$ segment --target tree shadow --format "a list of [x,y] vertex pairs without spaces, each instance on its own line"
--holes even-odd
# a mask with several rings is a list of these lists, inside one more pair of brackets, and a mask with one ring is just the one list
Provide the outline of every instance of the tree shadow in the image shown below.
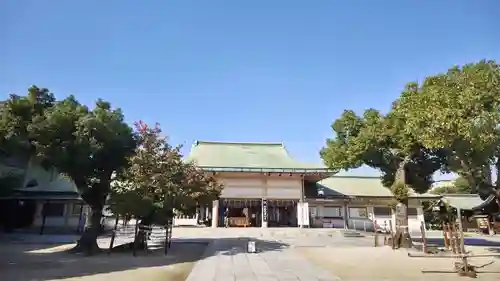
[[[2,276],[1,280],[10,281],[22,281],[62,279],[76,277],[92,277],[88,280],[103,280],[101,278],[114,278],[109,275],[105,277],[95,275],[100,274],[111,273],[133,275],[135,279],[148,278],[141,275],[143,271],[134,269],[148,269],[148,271],[160,270],[158,274],[167,274],[170,266],[183,265],[216,255],[234,255],[246,253],[248,241],[255,241],[257,252],[278,251],[288,248],[289,244],[246,237],[234,238],[225,238],[191,239],[176,238],[172,239],[172,243],[167,255],[164,255],[164,248],[162,243],[153,243],[148,252],[137,251],[137,256],[133,256],[132,251],[122,245],[117,245],[110,253],[106,250],[99,254],[87,257],[79,254],[68,253],[66,250],[72,247],[72,244],[49,245],[29,244],[0,244],[0,270]],[[116,275],[117,279],[123,278]]]
[[[471,237],[467,237],[463,239],[466,246],[474,246],[493,247],[500,247],[500,241],[494,241],[483,238]],[[427,238],[427,243],[443,247],[444,245],[444,239],[442,238]],[[422,238],[414,238],[412,239],[415,243],[416,242],[422,243]]]
[[495,248],[491,247],[493,248],[488,248],[488,252],[489,251],[495,254],[499,254],[499,256],[497,256],[494,258],[500,259],[500,252],[500,248]]

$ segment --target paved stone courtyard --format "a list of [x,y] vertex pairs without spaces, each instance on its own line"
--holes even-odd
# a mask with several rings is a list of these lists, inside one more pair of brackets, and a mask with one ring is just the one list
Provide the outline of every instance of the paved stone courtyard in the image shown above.
[[[374,281],[411,280],[441,281],[456,278],[455,274],[422,276],[421,269],[447,269],[452,267],[452,260],[420,259],[410,261],[405,252],[393,251],[386,247],[373,248],[374,236],[367,233],[365,237],[345,238],[341,230],[325,229],[270,228],[266,229],[254,228],[174,228],[173,233],[174,243],[205,242],[209,244],[201,258],[186,260],[194,265],[191,272],[186,274],[188,281],[262,281],[266,280],[273,281],[329,281],[336,280],[353,281],[370,280]],[[138,267],[140,271],[130,272],[129,267],[122,263],[121,259],[134,263],[139,261],[151,263],[151,258],[133,258],[129,255],[120,258],[112,255],[107,261],[117,264],[112,268],[108,265],[100,271],[108,270],[110,275],[104,278],[111,280],[124,280],[122,276],[134,276],[135,280],[154,272],[164,274],[165,270],[152,267]],[[46,249],[51,244],[64,244],[69,245],[79,237],[75,235],[15,235],[14,243],[27,246],[31,244],[46,244]],[[255,241],[258,253],[247,253],[246,249],[248,241]],[[105,277],[104,275],[81,275],[78,280],[94,280]],[[124,235],[116,238],[115,245],[129,242],[131,237]],[[98,242],[103,249],[109,246],[110,237],[101,237]],[[163,267],[169,257],[159,256],[153,260]],[[154,230],[155,237],[161,237],[163,230],[159,228]],[[495,265],[487,269],[498,269],[499,259],[495,258]],[[158,280],[169,280],[182,281],[185,279],[170,279],[158,276]],[[92,257],[87,263],[91,264],[97,262],[99,258]],[[491,280],[489,275],[478,280]],[[160,238],[152,243],[161,243]],[[383,238],[379,237],[381,246]]]
[[[185,229],[179,235],[186,237],[203,235],[214,239],[204,258],[196,264],[187,281],[224,281],[228,280],[236,281],[327,281],[340,280],[337,276],[314,264],[305,258],[296,251],[297,248],[320,248],[343,245],[343,247],[365,247],[373,245],[373,236],[350,238],[343,237],[342,232],[338,230],[326,229],[299,229],[295,228],[277,229],[266,229],[249,228],[245,229]],[[257,253],[247,253],[246,249],[248,241],[256,241]]]
[[198,262],[186,281],[258,281],[331,281],[339,279],[323,269],[316,266],[307,260],[296,254],[294,250],[285,243],[257,240],[256,244],[258,251],[257,253],[246,253],[246,246],[249,239],[244,238],[231,240],[225,239],[215,240],[207,250],[205,258]]

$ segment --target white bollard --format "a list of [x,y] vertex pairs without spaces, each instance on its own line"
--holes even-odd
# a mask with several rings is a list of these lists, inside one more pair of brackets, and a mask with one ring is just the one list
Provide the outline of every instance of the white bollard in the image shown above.
[[247,252],[250,253],[256,253],[256,245],[255,241],[248,241],[247,246]]

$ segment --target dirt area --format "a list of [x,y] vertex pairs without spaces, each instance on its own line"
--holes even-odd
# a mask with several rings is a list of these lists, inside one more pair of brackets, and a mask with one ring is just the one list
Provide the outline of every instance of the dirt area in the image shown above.
[[[424,280],[429,281],[434,280],[438,281],[453,280],[457,280],[458,275],[454,273],[444,273],[452,270],[455,259],[447,258],[440,259],[436,258],[409,258],[407,250],[400,250],[394,251],[390,248],[386,246],[382,247],[334,248],[301,248],[296,250],[301,254],[317,265],[328,270],[343,280],[382,280],[386,281],[391,280]],[[500,276],[500,259],[497,257],[488,257],[484,258],[475,258],[471,260],[471,264],[478,266],[484,265],[493,262],[483,268],[479,269],[478,280],[498,280]],[[490,249],[473,247],[473,253],[492,253]],[[429,273],[422,273],[422,270],[435,272]]]
[[43,245],[0,244],[0,281],[46,281],[53,280],[76,281],[100,281],[104,280],[135,281],[139,280],[158,281],[184,281],[190,273],[192,268],[202,255],[207,245],[200,243],[174,243],[170,249],[168,255],[164,256],[162,248],[147,254],[141,252],[136,258],[129,252],[120,252],[109,255],[105,253],[89,257],[84,257],[79,255],[67,253],[66,250],[74,245],[61,245],[57,246]]

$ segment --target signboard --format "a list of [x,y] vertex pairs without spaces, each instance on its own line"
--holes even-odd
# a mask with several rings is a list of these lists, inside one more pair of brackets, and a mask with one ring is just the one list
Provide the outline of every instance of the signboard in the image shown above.
[[396,217],[405,217],[407,210],[406,206],[404,204],[398,203],[400,204],[397,204],[395,212]]
[[302,210],[303,214],[303,220],[302,218],[303,225],[308,226],[310,225],[309,218],[309,207],[308,202],[303,202],[303,206]]
[[268,218],[268,210],[267,199],[262,199],[262,220],[263,222],[267,222]]
[[307,226],[309,226],[310,222],[309,221],[309,207],[307,202],[299,202],[297,205],[297,213],[298,225]]
[[399,203],[396,205],[395,212],[395,227],[398,228],[408,228],[406,217],[407,209],[405,205],[401,203]]
[[489,221],[487,216],[479,216],[475,218],[479,229],[483,232],[486,233],[488,233],[490,228]]

